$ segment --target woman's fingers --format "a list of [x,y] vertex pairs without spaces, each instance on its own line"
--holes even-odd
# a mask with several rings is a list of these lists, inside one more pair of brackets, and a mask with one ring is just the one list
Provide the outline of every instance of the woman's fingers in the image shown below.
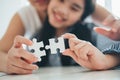
[[13,49],[9,50],[8,54],[9,56],[7,57],[14,58],[20,58],[31,64],[32,63],[39,61],[38,60],[38,58],[34,55],[31,53],[30,53],[27,51],[21,48],[15,49],[16,48],[11,48]]
[[32,64],[33,63],[38,61],[38,58],[36,57],[32,54],[22,48],[22,44],[31,45],[32,45],[32,41],[29,40],[21,36],[17,36],[14,41],[14,45],[13,46],[8,52],[7,67],[7,71],[10,73],[25,74],[32,73],[32,71],[38,69],[38,67],[37,66]]
[[15,48],[19,48],[23,45],[22,44],[28,45],[32,45],[32,41],[21,36],[16,36],[14,40],[14,46]]
[[111,27],[111,28],[113,32],[117,32],[120,28],[120,19],[119,18],[112,15],[110,15],[103,21],[103,25],[110,27]]
[[[16,36],[14,41],[14,45],[13,46],[9,52],[10,53],[14,54],[12,55],[20,58],[21,58],[29,62],[30,63],[37,62],[38,60],[39,59],[32,54],[22,48],[22,44],[28,45],[32,45],[32,41],[21,36]],[[16,50],[16,48],[17,48],[17,49]]]
[[114,21],[111,26],[113,28],[111,30],[114,32],[118,33],[120,30],[120,19],[115,21]]
[[106,27],[102,28],[103,27],[99,28],[101,27],[95,28],[93,29],[98,33],[108,37],[111,39],[116,40],[120,40],[120,36],[119,38],[120,32],[120,18],[116,18],[115,16],[111,15],[109,16],[103,21],[103,25],[108,26],[105,28]]
[[30,64],[31,64],[38,61],[38,58],[31,53],[30,53],[27,51],[21,48],[19,48],[17,49],[13,48],[9,50],[8,55],[9,60],[14,59],[20,59],[25,61]]
[[[8,53],[7,66],[7,70],[10,70],[10,71],[8,72],[13,73],[11,70],[12,70],[12,68],[15,74],[16,73],[20,74],[23,73],[21,74],[28,73],[32,73],[30,72],[39,68],[37,66],[32,64],[32,63],[37,61],[37,58],[28,52],[21,48],[20,49],[18,48],[19,49],[12,48]],[[21,58],[22,56],[22,60]],[[15,71],[14,69],[15,68]],[[18,71],[20,72],[17,72]]]
[[11,59],[11,65],[13,65],[27,70],[37,70],[38,68],[38,66],[31,64],[30,64],[23,60],[19,58],[15,58]]
[[97,27],[93,29],[98,33],[103,35],[113,40],[120,40],[119,33],[120,35],[120,31],[116,32],[114,32],[111,30],[104,28],[100,27]]
[[30,53],[27,51],[23,49],[18,49],[18,52],[20,56],[20,58],[22,58],[28,62],[31,63],[37,62],[38,60],[38,58],[34,55],[31,53]]
[[31,74],[33,70],[26,70],[13,65],[8,65],[7,73],[10,74]]
[[113,15],[109,15],[103,22],[103,25],[108,26],[109,26],[115,21],[116,21],[115,17]]
[[101,27],[95,27],[94,30],[98,33],[108,37],[113,36],[113,34],[112,36],[113,32],[111,32],[111,30],[107,28]]

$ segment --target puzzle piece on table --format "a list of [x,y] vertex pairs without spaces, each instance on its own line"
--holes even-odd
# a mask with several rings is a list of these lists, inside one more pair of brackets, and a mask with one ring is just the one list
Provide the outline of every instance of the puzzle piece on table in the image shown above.
[[50,49],[51,53],[52,54],[56,54],[58,49],[60,53],[61,52],[62,53],[65,49],[65,45],[64,38],[63,37],[59,37],[58,39],[57,37],[57,41],[55,38],[49,39],[49,45],[47,45],[46,44],[45,49]]
[[41,57],[44,56],[46,56],[46,54],[45,50],[41,50],[39,49],[44,47],[44,45],[42,41],[41,42],[37,42],[37,39],[34,38],[33,41],[33,45],[31,46],[29,46],[30,51],[33,53],[34,53],[35,56],[38,57],[39,61],[41,61]]

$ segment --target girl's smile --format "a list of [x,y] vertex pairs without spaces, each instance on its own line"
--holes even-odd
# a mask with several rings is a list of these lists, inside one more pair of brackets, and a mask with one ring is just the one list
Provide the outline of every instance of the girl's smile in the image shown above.
[[67,19],[60,13],[56,11],[58,10],[54,9],[53,9],[53,17],[55,22],[62,23],[66,21]]
[[56,28],[66,28],[74,24],[79,21],[83,13],[84,9],[84,0],[73,0],[75,1],[71,0],[50,0],[48,7],[48,11],[47,9],[49,21],[52,26]]

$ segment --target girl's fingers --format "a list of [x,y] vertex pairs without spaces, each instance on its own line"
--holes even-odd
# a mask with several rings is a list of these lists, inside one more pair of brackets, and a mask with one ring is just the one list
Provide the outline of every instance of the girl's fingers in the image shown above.
[[74,34],[68,33],[65,34],[61,36],[67,39],[73,38],[77,38]]
[[23,45],[21,44],[30,45],[28,46],[32,45],[32,41],[21,36],[16,36],[14,42],[14,46],[15,48],[19,48]]
[[[83,55],[82,54],[85,55],[87,55],[84,53],[89,50],[87,49],[82,48],[86,46],[86,43],[80,43],[78,44],[74,47],[74,51],[76,55],[80,58],[82,57],[79,55]],[[83,56],[82,59],[84,58],[84,60],[89,60],[85,57],[87,56]],[[80,51],[81,49],[82,51],[82,52]],[[84,52],[83,52],[83,51],[84,51]]]
[[93,49],[93,45],[89,42],[80,40],[80,43],[75,46],[74,47],[74,51],[76,55],[80,58],[84,60],[88,60],[88,55],[90,55],[92,54],[88,52],[91,52],[89,51]]
[[91,68],[91,63],[90,65],[89,61],[86,61],[78,57],[77,56],[76,54],[69,49],[68,49],[64,51],[63,54],[64,55],[72,57],[74,60],[76,62],[80,65],[84,67]]
[[69,45],[71,50],[74,51],[74,46],[78,43],[80,42],[78,42],[72,38],[69,40]]
[[83,46],[80,50],[79,48],[78,53],[75,54],[79,55],[77,56],[83,60],[88,61],[88,56],[90,48],[90,46],[89,48],[86,44],[86,46]]
[[70,41],[68,42],[76,44],[83,42],[83,41],[76,38],[72,38],[68,40]]
[[[68,50],[66,53],[69,53],[68,55],[70,56],[73,57],[73,54],[76,55],[77,57],[81,57],[81,59],[88,60],[88,58],[85,53],[87,53],[88,52],[88,50],[86,50],[86,49],[82,48],[83,46],[90,45],[88,42],[85,41],[83,41],[76,38],[71,38],[69,39],[70,50]],[[82,57],[80,56],[80,54],[83,54],[84,56]],[[73,50],[74,52],[72,52]],[[66,34],[69,35],[69,34]],[[81,50],[81,53],[80,50]],[[71,53],[71,56],[70,53]],[[71,50],[71,51],[70,51]],[[84,54],[83,54],[84,53]],[[74,58],[75,58],[75,57]]]
[[69,56],[73,58],[76,62],[78,62],[78,58],[75,54],[74,52],[69,49],[66,49],[63,53],[63,55]]
[[76,45],[80,43],[82,42],[80,40],[75,38],[71,38],[70,40],[69,38],[69,43],[70,49],[74,51],[75,44]]

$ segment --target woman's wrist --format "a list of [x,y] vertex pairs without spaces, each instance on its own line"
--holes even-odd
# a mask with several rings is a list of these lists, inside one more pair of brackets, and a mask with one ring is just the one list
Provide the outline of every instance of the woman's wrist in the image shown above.
[[8,54],[3,52],[0,52],[0,66],[1,64],[0,69],[1,72],[6,72],[7,68],[6,70],[7,66],[7,62]]

